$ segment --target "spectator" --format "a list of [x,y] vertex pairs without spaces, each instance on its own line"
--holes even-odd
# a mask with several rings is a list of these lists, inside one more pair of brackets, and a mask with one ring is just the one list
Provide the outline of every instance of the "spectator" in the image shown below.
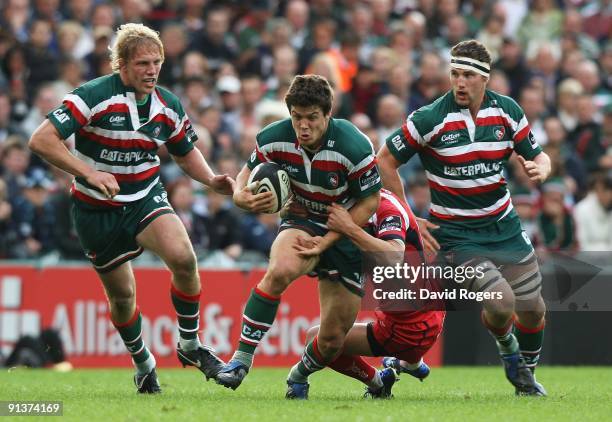
[[88,79],[93,79],[95,78],[111,72],[110,57],[109,47],[113,36],[113,32],[111,28],[106,26],[98,26],[94,28],[92,35],[93,37],[93,50],[85,56],[84,60],[87,66],[87,73]]
[[203,217],[203,226],[194,226],[194,243],[198,245],[203,249],[209,251],[221,251],[225,257],[234,260],[238,258],[242,252],[240,221],[230,203],[225,196],[209,191],[207,197],[207,208],[206,213]]
[[16,222],[12,215],[12,206],[8,199],[7,187],[5,181],[0,178],[0,259],[7,259],[11,250],[14,250],[19,237],[16,226]]
[[551,42],[560,38],[563,16],[563,14],[557,7],[554,0],[534,0],[527,15],[524,19],[518,32],[518,35],[524,48],[534,48],[530,45],[536,45],[542,42]]
[[54,186],[53,182],[46,176],[43,170],[37,169],[27,178],[21,194],[14,199],[13,212],[20,238],[20,242],[9,254],[10,258],[27,259],[39,257],[55,249],[54,228],[55,223],[53,205],[49,200],[49,195]]
[[546,133],[543,126],[543,118],[546,112],[546,108],[543,97],[542,92],[537,88],[530,86],[522,89],[519,99],[519,104],[522,108],[529,123],[533,134],[540,145],[546,145],[547,139]]
[[558,178],[551,178],[542,185],[541,210],[537,218],[538,228],[537,245],[547,251],[574,251],[578,248],[575,232],[575,224],[571,212],[564,204],[566,189],[563,181]]
[[519,186],[511,189],[511,195],[513,204],[520,219],[524,231],[532,243],[536,241],[538,230],[537,222],[536,218],[538,213],[538,208],[533,206],[538,202],[538,196],[537,191],[531,190],[527,188]]
[[11,115],[12,109],[11,101],[7,92],[0,90],[0,154],[4,144],[11,135],[18,135],[25,138],[25,135],[18,124],[13,120]]
[[568,132],[572,132],[576,127],[578,123],[578,115],[577,102],[578,98],[583,92],[582,86],[576,79],[568,78],[561,82],[558,87],[557,100],[557,109],[556,111],[564,128]]
[[177,23],[169,23],[163,27],[160,34],[161,40],[164,46],[164,63],[161,69],[159,77],[159,83],[174,90],[181,77],[183,59],[187,49],[188,41],[186,31],[183,26]]
[[303,0],[290,0],[287,4],[285,11],[285,16],[291,28],[290,34],[291,32],[290,45],[296,50],[303,48],[309,36],[309,31],[308,27],[309,19],[309,3]]
[[570,192],[574,197],[581,198],[586,189],[587,175],[583,161],[576,156],[568,139],[567,134],[559,118],[555,116],[550,116],[544,119],[543,126],[547,136],[548,142],[544,149],[551,159],[552,168],[551,173],[551,177],[569,177],[572,181],[565,180],[566,184],[570,187]]
[[21,124],[21,127],[27,138],[29,138],[37,127],[44,121],[47,113],[52,110],[61,99],[56,95],[56,91],[51,84],[47,83],[39,87],[37,91],[33,105],[29,111],[29,112]]
[[416,173],[406,179],[408,183],[405,183],[406,189],[406,197],[409,205],[416,217],[427,219],[429,218],[429,210],[431,199],[429,185],[424,173]]
[[518,98],[522,90],[528,83],[531,76],[531,71],[527,65],[520,45],[516,39],[511,37],[505,37],[501,47],[499,60],[494,63],[494,68],[502,70],[508,77],[510,85],[510,95],[514,98]]
[[61,259],[74,260],[81,260],[85,261],[86,257],[80,244],[71,216],[71,207],[70,188],[72,184],[72,179],[71,175],[55,168],[55,180],[58,184],[57,189],[50,197],[49,202],[53,211],[53,216],[52,237]]
[[270,214],[263,213],[259,214],[246,214],[241,220],[241,227],[242,239],[241,243],[243,251],[252,251],[260,253],[265,258],[269,257],[270,250],[279,228],[279,221],[278,214]]
[[56,80],[59,74],[58,61],[57,55],[50,51],[50,46],[52,38],[52,28],[50,22],[43,20],[35,20],[30,27],[30,37],[29,41],[25,46],[25,59],[29,72],[27,80],[27,91],[29,96],[33,98],[42,83]]
[[574,218],[576,222],[577,230],[577,237],[582,251],[604,251],[608,252],[612,250],[612,173],[609,171],[605,173],[600,172],[593,175],[592,179],[591,188],[587,196],[574,207]]
[[220,97],[222,110],[221,119],[221,130],[230,135],[233,144],[237,144],[239,139],[240,126],[241,122],[241,82],[236,76],[230,75],[226,75],[219,78],[216,85],[216,90]]
[[7,199],[12,202],[16,197],[21,195],[24,186],[26,182],[26,172],[30,163],[30,154],[26,144],[26,139],[18,136],[9,136],[4,144],[0,157],[0,163],[2,170],[2,177],[6,184],[7,190]]
[[606,157],[607,151],[607,147],[604,143],[602,128],[595,120],[596,108],[591,95],[587,94],[583,94],[578,97],[577,103],[578,117],[578,123],[570,137],[575,153],[584,163],[587,171],[590,173],[600,170],[610,165],[610,159]]
[[55,98],[59,99],[63,99],[65,95],[72,91],[84,82],[82,77],[84,73],[83,70],[83,66],[81,61],[71,57],[65,57],[60,64],[60,78],[50,84],[54,91]]
[[378,138],[384,140],[403,124],[406,115],[404,106],[398,97],[392,94],[387,94],[379,98],[377,103],[376,124],[376,129]]
[[204,30],[196,34],[189,49],[193,49],[201,53],[207,58],[210,70],[218,70],[224,61],[232,62],[237,57],[238,51],[238,46],[233,36],[229,30],[230,20],[230,14],[227,8],[220,7],[216,7],[209,10],[206,19]]

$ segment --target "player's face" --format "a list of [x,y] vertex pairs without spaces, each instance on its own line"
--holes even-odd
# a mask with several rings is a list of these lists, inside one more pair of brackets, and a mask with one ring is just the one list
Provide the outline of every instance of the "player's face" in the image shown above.
[[310,106],[306,107],[292,106],[291,111],[291,115],[292,125],[297,136],[299,144],[307,149],[314,150],[320,146],[323,140],[323,136],[327,130],[331,113],[325,115],[319,106]]
[[136,50],[132,58],[120,67],[120,74],[122,79],[125,84],[134,88],[136,93],[136,97],[139,101],[154,90],[158,78],[162,63],[162,58],[161,53],[155,44],[141,46]]
[[472,70],[470,70],[451,68],[450,79],[454,97],[456,102],[459,106],[468,108],[473,105],[480,104],[483,98],[487,80],[488,79]]

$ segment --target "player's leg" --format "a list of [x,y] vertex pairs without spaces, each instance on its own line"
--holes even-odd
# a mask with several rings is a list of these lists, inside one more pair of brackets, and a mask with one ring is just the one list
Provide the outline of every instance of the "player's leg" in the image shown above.
[[174,213],[165,213],[152,220],[141,230],[136,239],[139,244],[146,249],[150,250],[160,257],[172,273],[171,297],[177,316],[179,335],[179,344],[177,348],[177,355],[183,366],[188,365],[194,366],[204,373],[207,379],[216,375],[224,363],[213,354],[211,350],[201,345],[198,335],[199,327],[199,312],[201,287],[195,255],[187,233],[183,225]]
[[[369,345],[367,335],[367,324],[363,323],[355,323],[346,336],[342,353],[337,356],[328,366],[337,372],[360,381],[370,387],[379,388],[383,386],[380,375],[376,368],[365,361],[362,356],[374,356]],[[317,335],[319,331],[318,325],[309,329],[306,336],[306,344],[309,344]]]
[[[307,386],[308,376],[322,369],[334,360],[342,350],[346,336],[353,325],[361,304],[361,297],[350,291],[341,282],[324,279],[319,279],[319,286],[320,318],[321,322],[318,334],[306,346],[300,362],[292,367],[288,377],[288,387],[287,398],[307,398]],[[306,388],[306,394],[302,396],[301,392],[294,396],[294,384],[299,389]]]
[[98,273],[103,284],[110,308],[111,321],[116,328],[131,356],[137,372],[134,381],[140,393],[156,393],[161,392],[155,371],[155,359],[143,342],[142,335],[142,319],[141,314],[136,304],[136,289],[134,276],[129,261],[105,273]]
[[474,258],[462,265],[480,269],[474,277],[464,282],[465,287],[472,292],[483,292],[496,293],[489,299],[483,300],[483,310],[481,316],[482,322],[495,340],[504,368],[506,376],[510,383],[515,386],[516,391],[532,391],[535,387],[535,381],[531,372],[526,366],[525,362],[520,353],[518,341],[513,333],[513,325],[515,298],[511,287],[496,265],[491,260],[484,258]]
[[[502,270],[514,292],[516,299],[514,329],[514,334],[519,342],[520,352],[528,368],[534,371],[539,359],[544,338],[545,318],[546,307],[541,295],[541,276],[535,254],[533,252],[517,264],[504,266]],[[544,395],[545,391],[540,384],[536,382],[536,389],[533,394]]]
[[245,307],[242,322],[241,334],[238,346],[231,360],[216,377],[218,383],[227,387],[235,389],[240,385],[252,365],[255,351],[258,345],[274,322],[281,295],[293,280],[313,270],[317,262],[317,258],[303,259],[297,255],[294,247],[297,243],[298,236],[306,238],[311,236],[302,230],[294,228],[289,228],[281,231],[273,243],[271,250],[269,266],[263,278],[252,291]]

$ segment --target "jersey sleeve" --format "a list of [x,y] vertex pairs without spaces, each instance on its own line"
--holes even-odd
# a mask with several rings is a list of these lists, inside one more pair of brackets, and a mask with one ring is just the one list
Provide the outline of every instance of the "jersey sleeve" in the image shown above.
[[87,87],[80,87],[65,96],[60,106],[50,111],[46,116],[58,131],[61,137],[65,140],[75,133],[81,128],[87,125],[90,121],[92,112],[90,107],[85,100],[88,96]]
[[165,143],[169,153],[178,156],[184,156],[192,150],[195,149],[193,143],[198,140],[197,134],[196,134],[188,117],[178,99],[175,106],[175,110],[177,117],[177,123],[175,128]]
[[425,143],[414,121],[415,115],[413,113],[402,126],[390,135],[386,140],[387,147],[396,160],[401,163],[406,163],[412,156],[420,151]]
[[270,161],[262,150],[260,145],[261,141],[259,135],[256,138],[256,143],[255,148],[251,154],[246,164],[249,169],[252,170],[261,163]]
[[513,101],[513,112],[511,116],[518,122],[517,126],[512,135],[515,152],[527,160],[531,160],[540,153],[542,152],[542,149],[537,142],[524,113],[520,106]]
[[352,198],[359,199],[364,198],[378,191],[382,188],[382,183],[373,149],[370,143],[370,151],[355,165],[349,170],[348,177],[348,188]]
[[408,229],[407,224],[404,220],[400,211],[394,206],[386,201],[383,200],[384,203],[382,203],[377,212],[377,224],[375,229],[377,234],[377,238],[387,241],[392,240],[400,240],[405,243],[406,241],[406,234]]

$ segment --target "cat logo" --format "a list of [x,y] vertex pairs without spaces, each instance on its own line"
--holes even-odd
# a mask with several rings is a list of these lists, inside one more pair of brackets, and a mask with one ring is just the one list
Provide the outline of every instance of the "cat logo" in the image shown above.
[[154,137],[156,137],[160,134],[161,128],[160,126],[156,126],[153,130],[153,132],[152,132]]
[[494,129],[494,134],[497,140],[502,140],[505,134],[505,130],[504,126],[499,126]]

